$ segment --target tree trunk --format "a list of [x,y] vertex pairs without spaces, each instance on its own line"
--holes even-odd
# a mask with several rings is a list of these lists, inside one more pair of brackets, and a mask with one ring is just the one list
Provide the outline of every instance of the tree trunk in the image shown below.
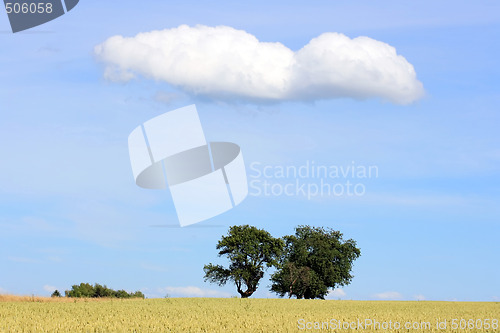
[[246,298],[250,297],[253,293],[253,291],[249,290],[244,291],[240,290],[238,290],[239,294],[240,292],[241,298]]

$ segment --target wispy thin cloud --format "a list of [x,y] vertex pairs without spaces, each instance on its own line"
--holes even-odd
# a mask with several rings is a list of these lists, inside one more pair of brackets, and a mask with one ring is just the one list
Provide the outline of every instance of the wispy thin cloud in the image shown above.
[[169,269],[163,266],[150,264],[146,263],[143,263],[139,266],[143,269],[151,271],[162,272],[167,272],[168,270]]
[[170,287],[160,288],[158,291],[161,293],[168,294],[169,296],[188,297],[229,297],[232,295],[230,293],[209,289],[204,289],[194,286],[179,287],[175,287],[169,286]]
[[58,289],[57,287],[49,285],[44,285],[43,288],[44,291],[51,293]]
[[41,261],[36,259],[24,257],[16,257],[10,256],[6,258],[10,261],[20,263],[26,263],[37,264],[41,263]]
[[373,295],[373,297],[382,300],[399,300],[403,298],[402,294],[398,292],[394,291],[389,291],[385,292],[379,293]]

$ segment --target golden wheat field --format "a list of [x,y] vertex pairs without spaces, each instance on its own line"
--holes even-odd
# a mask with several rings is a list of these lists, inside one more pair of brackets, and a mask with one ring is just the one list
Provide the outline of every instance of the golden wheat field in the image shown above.
[[98,300],[81,299],[77,300],[65,298],[58,299],[27,297],[0,296],[0,332],[300,332],[304,331],[357,332],[499,332],[500,303],[431,302],[423,301],[418,302],[311,300],[278,299],[194,298],[141,299],[123,300],[114,299]]

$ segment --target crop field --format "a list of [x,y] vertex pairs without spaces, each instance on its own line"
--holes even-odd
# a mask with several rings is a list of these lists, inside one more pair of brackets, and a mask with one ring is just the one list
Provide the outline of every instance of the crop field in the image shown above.
[[304,331],[357,332],[499,332],[500,303],[430,302],[357,301],[276,299],[196,298],[134,299],[125,300],[112,299],[58,299],[27,297],[23,298],[0,296],[0,332],[300,332]]

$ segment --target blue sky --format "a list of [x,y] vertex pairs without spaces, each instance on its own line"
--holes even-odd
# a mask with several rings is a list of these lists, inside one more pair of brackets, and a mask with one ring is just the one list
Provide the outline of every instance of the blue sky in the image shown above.
[[[162,1],[108,3],[83,1],[69,13],[45,25],[12,35],[5,11],[0,11],[0,268],[0,292],[47,295],[55,288],[63,290],[78,282],[102,283],[116,289],[143,290],[148,297],[179,296],[229,296],[237,294],[232,284],[222,288],[203,282],[203,265],[212,262],[226,263],[216,257],[215,244],[232,224],[251,224],[270,231],[275,237],[293,233],[294,226],[305,224],[335,228],[357,241],[363,255],[355,262],[353,284],[333,293],[329,298],[488,301],[500,300],[498,257],[500,253],[500,200],[499,69],[500,3],[493,1],[450,1],[432,2],[372,1],[248,2],[242,4],[220,1],[185,1],[178,5]],[[418,80],[424,85],[425,96],[405,106],[374,98],[361,100],[345,98],[274,103],[212,99],[189,93],[162,80],[152,80],[141,76],[129,82],[112,82],[104,78],[105,65],[97,58],[93,48],[115,35],[132,37],[141,32],[174,28],[182,24],[214,26],[223,25],[246,31],[263,42],[279,42],[294,52],[324,32],[339,32],[351,38],[366,36],[393,46],[415,69]],[[301,166],[309,160],[322,165],[377,165],[379,176],[364,181],[366,195],[353,197],[249,196],[237,208],[190,228],[176,228],[177,218],[169,192],[145,190],[134,185],[127,148],[127,135],[139,124],[163,113],[195,102],[208,141],[231,141],[240,144],[248,171],[254,161],[266,165]],[[254,296],[269,298],[267,275]]]

